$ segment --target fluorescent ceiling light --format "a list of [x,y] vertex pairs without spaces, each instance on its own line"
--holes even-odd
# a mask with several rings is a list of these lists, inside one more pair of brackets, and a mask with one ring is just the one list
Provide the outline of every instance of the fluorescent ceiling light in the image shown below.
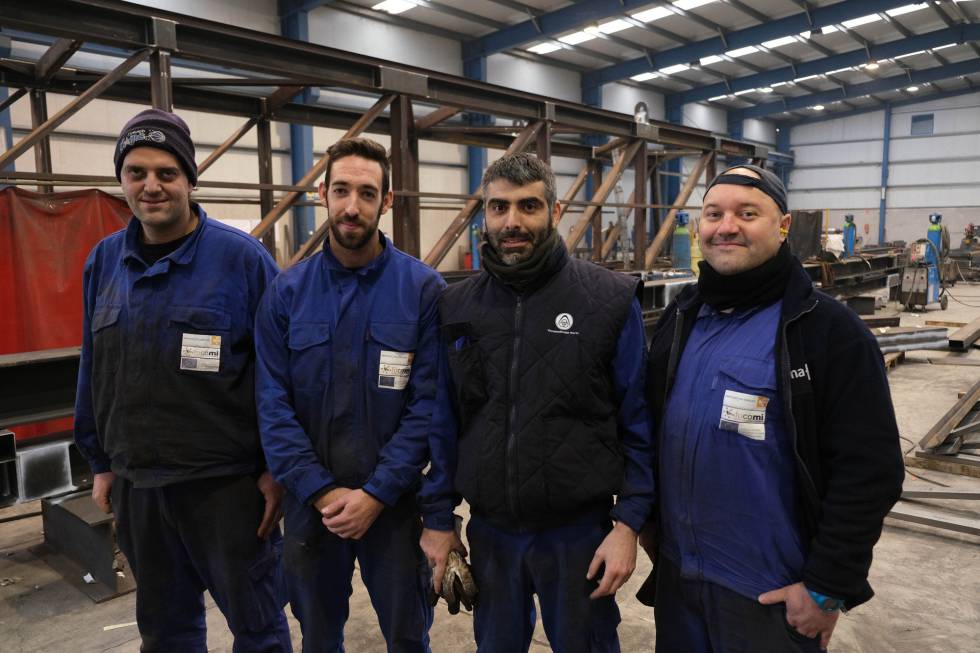
[[576,45],[597,38],[592,34],[590,34],[585,31],[580,31],[559,38],[558,40],[569,45]]
[[749,54],[754,53],[759,51],[755,46],[747,46],[733,50],[725,52],[726,55],[733,58],[737,58]]
[[717,101],[728,98],[727,97],[727,95],[721,95],[709,98],[709,101]]
[[715,0],[677,0],[671,4],[673,4],[681,9],[687,10],[696,8],[717,1]]
[[847,67],[843,68],[830,71],[824,74],[830,75],[853,70],[853,67]]
[[551,42],[544,42],[546,43],[541,43],[528,48],[527,50],[534,53],[543,55],[551,53],[561,49],[561,47]]
[[911,86],[906,88],[906,91],[913,93],[917,92],[920,88],[917,86]]
[[880,16],[876,14],[870,14],[865,16],[842,22],[844,27],[853,28],[882,20]]
[[604,34],[612,34],[632,27],[632,25],[623,19],[615,19],[615,20],[604,23],[598,26],[598,31]]
[[886,11],[888,16],[895,17],[910,13],[926,8],[929,3],[916,3],[902,6]]
[[773,92],[773,88],[771,87],[759,87],[761,88],[755,89],[759,92],[768,94]]
[[659,72],[665,75],[669,75],[690,69],[687,64],[677,64],[659,70]]
[[810,75],[798,78],[796,78],[792,81],[796,83],[801,82],[819,77],[821,75],[813,74],[815,75]]
[[747,89],[745,90],[739,91],[734,93],[735,96],[738,96],[743,95],[749,93],[755,92],[756,89]]
[[631,76],[632,80],[640,82],[645,81],[656,78],[660,76],[656,73],[650,72],[646,72],[637,75]]
[[821,34],[827,34],[832,33],[838,31],[837,27],[833,25],[828,25],[821,28]]
[[373,6],[372,9],[380,11],[384,11],[391,14],[399,14],[417,6],[415,2],[411,0],[386,0]]
[[716,55],[709,55],[711,56],[701,58],[699,61],[700,65],[704,66],[713,64],[718,63],[724,61],[723,57]]
[[774,88],[782,86],[793,83],[791,82],[778,82],[771,84],[771,88]]
[[796,37],[792,36],[787,36],[779,38],[772,40],[763,42],[762,46],[768,49],[771,49],[791,44],[797,42]]
[[821,111],[825,109],[824,105],[818,104],[811,107],[816,111]]
[[950,43],[944,45],[933,48],[932,49],[933,51],[945,49],[951,47],[953,47],[957,45],[957,43]]
[[927,52],[924,50],[917,51],[901,55],[894,56],[895,59],[899,59],[911,57],[922,54],[924,54]]
[[810,31],[804,31],[800,33],[799,32],[799,36],[805,39],[809,39],[811,36],[812,32]]
[[862,67],[868,70],[877,70],[880,66],[881,65],[877,62],[872,61],[862,65]]
[[673,15],[673,12],[663,7],[658,7],[647,10],[631,15],[635,19],[644,22],[651,22],[669,16]]

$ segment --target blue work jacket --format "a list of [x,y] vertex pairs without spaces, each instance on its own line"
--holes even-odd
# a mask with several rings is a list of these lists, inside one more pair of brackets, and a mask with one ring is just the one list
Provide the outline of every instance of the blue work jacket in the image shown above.
[[95,473],[112,471],[129,479],[138,487],[156,487],[174,482],[238,473],[252,473],[264,467],[255,413],[253,323],[260,297],[278,271],[273,259],[256,239],[210,218],[195,204],[199,225],[179,248],[148,266],[139,253],[141,224],[134,216],[127,228],[107,237],[94,248],[86,261],[83,279],[84,301],[83,338],[75,410],[75,441]]
[[793,437],[787,429],[783,404],[777,390],[775,347],[781,301],[766,307],[721,314],[707,305],[702,306],[680,360],[677,375],[666,404],[658,455],[662,539],[660,552],[679,567],[683,577],[711,581],[754,600],[759,594],[801,581],[806,554],[802,539]]
[[428,434],[434,410],[439,351],[436,301],[445,283],[437,272],[394,247],[379,231],[383,252],[363,268],[347,269],[332,255],[328,243],[320,252],[279,275],[266,293],[256,317],[256,344],[258,359],[257,392],[262,440],[270,470],[300,502],[309,503],[330,486],[360,488],[389,506],[419,485],[421,470],[428,456]]

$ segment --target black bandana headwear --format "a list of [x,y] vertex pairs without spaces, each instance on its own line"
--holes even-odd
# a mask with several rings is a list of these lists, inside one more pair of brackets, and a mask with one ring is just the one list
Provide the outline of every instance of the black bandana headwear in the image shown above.
[[[708,185],[705,190],[705,194],[714,186],[718,184],[730,184],[754,187],[766,194],[776,203],[781,215],[788,213],[787,197],[785,187],[777,175],[770,171],[752,164],[740,164],[728,168],[716,176]],[[761,178],[756,178],[745,175],[735,174],[729,174],[730,170],[744,168],[756,172]]]

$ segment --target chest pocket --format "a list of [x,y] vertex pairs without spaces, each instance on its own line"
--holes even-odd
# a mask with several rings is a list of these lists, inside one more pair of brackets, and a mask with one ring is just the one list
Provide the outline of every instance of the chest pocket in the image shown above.
[[331,373],[331,324],[321,322],[299,322],[290,324],[288,335],[288,345],[290,357],[290,375],[294,389],[310,389],[327,387]]
[[176,306],[172,308],[169,314],[168,345],[164,362],[167,368],[174,366],[183,371],[196,374],[203,372],[208,373],[224,373],[229,371],[231,343],[231,315],[223,310],[207,307]]
[[771,361],[742,357],[730,356],[722,359],[718,373],[712,385],[717,397],[718,412],[710,419],[717,419],[716,425],[719,430],[742,436],[749,441],[761,443],[770,440],[781,414],[777,392],[775,364]]
[[121,306],[102,305],[104,306],[97,306],[93,314],[90,325],[91,330],[94,334],[114,325],[118,322],[121,310]]
[[398,322],[372,322],[369,327],[368,339],[369,341],[367,370],[369,374],[368,383],[377,390],[385,392],[404,390],[408,384],[413,366],[415,353],[418,342],[418,327],[416,323]]

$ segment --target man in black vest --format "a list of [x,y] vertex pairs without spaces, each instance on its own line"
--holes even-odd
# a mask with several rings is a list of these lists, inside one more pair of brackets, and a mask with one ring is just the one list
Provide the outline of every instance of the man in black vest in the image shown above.
[[[638,596],[647,603],[655,582],[657,650],[707,653],[729,651],[819,651],[827,647],[840,612],[866,602],[873,593],[867,581],[873,546],[880,536],[883,519],[901,492],[904,475],[898,433],[880,350],[864,323],[846,307],[816,289],[785,241],[791,220],[783,184],[772,172],[749,164],[726,169],[707,186],[698,232],[703,256],[698,283],[685,289],[665,312],[651,339],[648,401],[657,420],[658,516],[657,570]],[[644,531],[644,549],[654,551]]]
[[[556,230],[560,212],[552,169],[528,153],[501,158],[488,168],[481,182],[487,223],[481,253],[486,271],[446,288],[439,305],[458,431],[455,451],[432,450],[433,466],[422,499],[453,494],[452,482],[472,508],[467,532],[479,596],[474,617],[475,635],[480,652],[527,651],[536,619],[533,595],[538,594],[545,630],[554,651],[617,651],[619,614],[614,595],[635,569],[637,533],[650,511],[653,498],[649,420],[643,395],[645,347],[637,279],[570,257]],[[427,528],[421,542],[438,576],[448,549],[459,545],[452,532]]]

